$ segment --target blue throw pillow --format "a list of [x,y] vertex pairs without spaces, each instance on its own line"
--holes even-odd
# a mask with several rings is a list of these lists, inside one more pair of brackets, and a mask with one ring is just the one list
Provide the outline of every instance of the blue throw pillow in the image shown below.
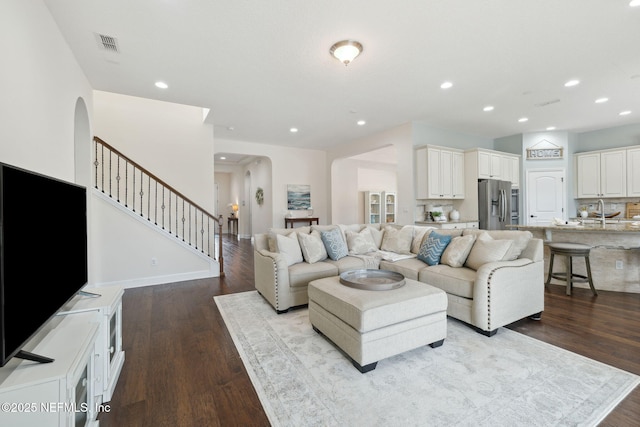
[[418,254],[416,258],[430,265],[439,265],[442,254],[452,239],[452,236],[442,235],[432,231],[425,240],[421,246]]
[[337,227],[329,231],[321,231],[321,238],[327,251],[327,255],[333,260],[338,260],[348,255],[348,248],[346,243],[342,236],[341,232]]

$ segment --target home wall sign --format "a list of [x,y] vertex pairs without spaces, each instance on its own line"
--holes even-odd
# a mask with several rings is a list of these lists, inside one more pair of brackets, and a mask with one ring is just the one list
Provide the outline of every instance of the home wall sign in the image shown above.
[[530,147],[526,149],[527,156],[527,160],[542,160],[559,159],[563,159],[563,147],[557,145],[547,140],[543,140]]

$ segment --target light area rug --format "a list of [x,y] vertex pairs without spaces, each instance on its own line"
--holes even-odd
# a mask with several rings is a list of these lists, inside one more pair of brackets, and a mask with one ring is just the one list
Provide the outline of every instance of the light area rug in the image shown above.
[[444,346],[436,348],[426,346],[380,361],[374,371],[362,375],[336,347],[312,329],[306,308],[279,315],[256,291],[214,297],[272,426],[595,426],[640,382],[640,377],[504,328],[491,338],[483,336],[460,322],[450,318]]

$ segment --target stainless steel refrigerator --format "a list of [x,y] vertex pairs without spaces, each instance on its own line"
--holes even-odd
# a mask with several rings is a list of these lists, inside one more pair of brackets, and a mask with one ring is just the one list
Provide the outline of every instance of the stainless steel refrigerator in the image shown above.
[[511,182],[505,181],[486,179],[478,180],[479,229],[496,230],[505,229],[505,226],[511,223]]

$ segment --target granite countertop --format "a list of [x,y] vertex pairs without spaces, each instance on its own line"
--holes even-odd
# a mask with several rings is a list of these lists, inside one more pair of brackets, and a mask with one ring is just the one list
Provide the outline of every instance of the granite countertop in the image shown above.
[[534,230],[536,229],[541,230],[546,229],[555,230],[582,232],[611,233],[622,232],[636,232],[640,233],[640,226],[633,226],[634,222],[613,222],[611,223],[607,222],[604,228],[601,223],[591,223],[581,224],[577,226],[561,225],[509,225],[508,228],[515,228],[523,230],[528,230],[526,229]]

